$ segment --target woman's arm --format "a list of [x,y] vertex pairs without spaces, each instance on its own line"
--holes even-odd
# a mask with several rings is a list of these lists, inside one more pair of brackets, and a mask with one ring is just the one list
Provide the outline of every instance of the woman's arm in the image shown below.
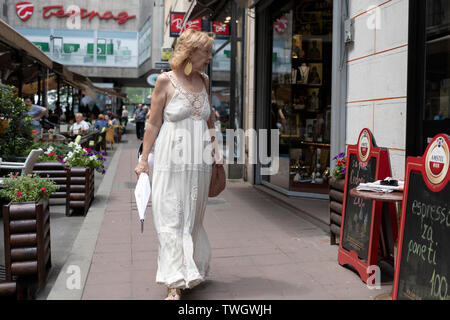
[[138,176],[142,172],[148,173],[148,158],[150,151],[151,151],[162,124],[163,115],[163,111],[166,103],[167,91],[170,84],[170,80],[165,75],[158,77],[156,82],[155,89],[152,95],[151,103],[152,107],[150,110],[150,116],[147,123],[147,128],[145,131],[143,142],[143,149],[142,153],[141,160],[138,165],[135,169],[135,171]]

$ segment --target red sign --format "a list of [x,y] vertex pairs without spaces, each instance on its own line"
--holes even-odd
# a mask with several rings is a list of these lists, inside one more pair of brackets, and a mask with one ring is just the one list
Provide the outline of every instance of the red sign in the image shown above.
[[186,27],[182,28],[183,22],[185,15],[185,13],[181,12],[171,12],[170,17],[170,36],[173,37],[178,37],[181,33],[187,29],[192,28],[199,31],[202,31],[202,19],[200,18],[190,21],[186,22],[185,26]]
[[288,20],[286,17],[282,16],[274,22],[274,27],[276,31],[280,34],[284,33],[284,32],[288,25]]
[[227,35],[227,37],[230,33],[229,26],[226,24],[221,23],[217,21],[214,21],[213,24],[213,33],[217,35]]
[[[123,11],[115,15],[111,11],[107,11],[102,14],[96,11],[88,11],[87,9],[81,8],[79,13],[82,19],[86,19],[87,17],[90,22],[96,16],[102,20],[108,20],[112,19],[116,20],[120,24],[122,24],[128,21],[128,20],[136,18],[136,15],[129,15],[127,12]],[[54,6],[43,6],[43,16],[46,20],[54,16],[58,18],[67,18],[72,17],[78,14],[78,13],[74,11],[68,12],[65,11],[63,6],[59,5]]]
[[26,21],[31,17],[34,11],[34,6],[32,3],[28,2],[20,2],[16,4],[16,10],[17,14],[21,20]]

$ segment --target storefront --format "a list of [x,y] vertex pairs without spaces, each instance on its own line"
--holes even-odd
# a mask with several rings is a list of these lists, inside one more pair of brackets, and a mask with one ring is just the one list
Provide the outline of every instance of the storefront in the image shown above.
[[431,139],[438,133],[450,134],[450,2],[443,0],[424,1],[418,0],[410,0],[409,21],[408,76],[407,130],[406,153],[411,156],[418,156],[422,155]]
[[258,1],[256,8],[256,64],[255,68],[256,106],[256,129],[277,129],[279,133],[279,171],[273,175],[260,175],[262,165],[256,165],[255,183],[266,185],[287,195],[326,198],[329,192],[327,177],[330,171],[330,151],[332,88],[333,1],[329,0],[312,1],[304,0],[267,1]]

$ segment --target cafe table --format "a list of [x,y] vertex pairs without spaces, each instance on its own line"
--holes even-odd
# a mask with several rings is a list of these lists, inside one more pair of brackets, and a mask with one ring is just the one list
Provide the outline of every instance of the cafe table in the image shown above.
[[[397,210],[397,226],[399,226],[400,215],[401,209],[401,205],[403,197],[403,191],[383,192],[379,192],[358,190],[354,188],[350,190],[350,195],[354,197],[375,201],[386,203],[395,203]],[[392,300],[392,292],[386,293],[378,295],[374,300]],[[394,250],[394,263],[395,265],[396,250]]]

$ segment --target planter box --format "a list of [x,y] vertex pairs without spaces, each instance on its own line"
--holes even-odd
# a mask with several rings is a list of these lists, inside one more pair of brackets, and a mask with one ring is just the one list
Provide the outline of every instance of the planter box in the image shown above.
[[330,187],[329,196],[330,200],[330,245],[337,245],[336,237],[339,239],[340,233],[342,214],[342,210],[344,194],[345,183],[345,179],[336,179],[332,177],[329,181]]
[[46,281],[51,264],[50,223],[50,217],[48,200],[41,198],[35,202],[11,203],[3,206],[4,241],[5,243],[5,266],[6,282],[13,282],[13,277],[37,280],[40,289],[45,286]]
[[69,206],[68,205],[68,201],[70,193],[70,184],[69,186],[70,178],[70,173],[71,173],[69,168],[66,169],[61,163],[57,162],[40,162],[36,163],[33,169],[33,173],[38,173],[41,177],[48,178],[54,182],[59,188],[58,190],[51,194],[51,199],[59,198],[66,199],[66,215],[68,215]]
[[69,206],[67,215],[71,215],[74,210],[81,210],[85,217],[94,198],[94,180],[95,182],[94,170],[88,167],[72,167],[70,171],[69,186],[69,197],[68,206]]

